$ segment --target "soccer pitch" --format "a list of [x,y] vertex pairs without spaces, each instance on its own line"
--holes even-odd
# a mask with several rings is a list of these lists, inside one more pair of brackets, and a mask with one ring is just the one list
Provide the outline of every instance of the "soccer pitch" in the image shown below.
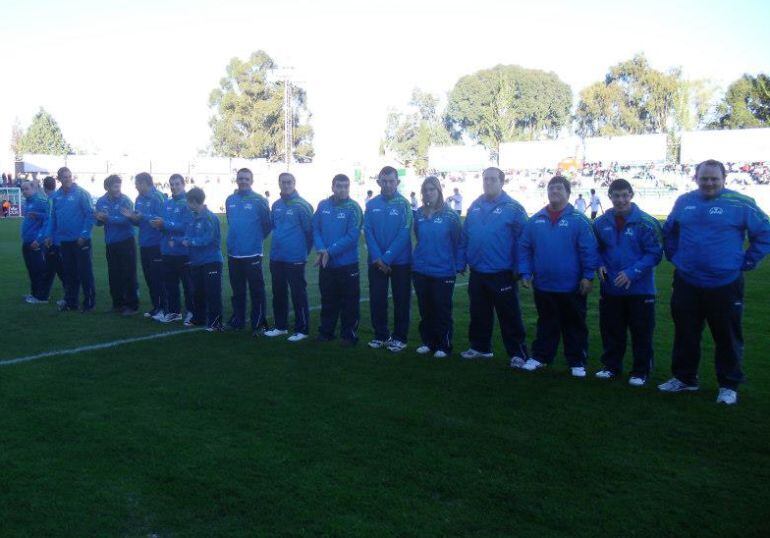
[[[601,351],[596,289],[589,300],[590,355],[587,380],[570,378],[563,356],[552,367],[533,373],[511,370],[496,328],[494,360],[461,362],[456,353],[467,347],[468,303],[464,277],[455,291],[455,353],[444,361],[416,355],[418,315],[414,297],[409,348],[398,355],[365,346],[371,335],[367,302],[362,304],[361,343],[354,350],[309,339],[299,343],[250,337],[249,332],[210,334],[201,331],[0,366],[0,536],[476,536],[767,536],[770,528],[770,369],[766,360],[770,317],[770,267],[767,262],[746,278],[745,367],[748,378],[736,407],[717,406],[711,342],[705,341],[699,393],[660,394],[654,385],[668,378],[673,330],[668,307],[672,269],[666,261],[659,267],[655,370],[650,383],[641,389],[593,378]],[[95,228],[93,244],[98,307],[91,313],[58,313],[54,305],[26,305],[21,298],[29,291],[18,239],[19,220],[0,220],[0,292],[3,298],[0,361],[177,330],[137,316],[127,319],[110,313],[102,230]],[[534,333],[535,313],[530,291],[520,291],[529,343]],[[310,305],[319,305],[316,269],[307,267]],[[223,278],[224,311],[229,315],[229,282]],[[362,271],[362,298],[367,298],[366,273]],[[52,299],[62,297],[57,281]],[[143,283],[141,300],[146,307],[147,293]],[[317,334],[317,309],[311,331]]]

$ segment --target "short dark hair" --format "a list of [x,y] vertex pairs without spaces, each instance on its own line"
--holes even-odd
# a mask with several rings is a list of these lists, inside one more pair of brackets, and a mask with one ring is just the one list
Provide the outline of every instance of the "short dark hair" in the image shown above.
[[149,173],[145,172],[141,172],[135,176],[135,182],[137,182],[147,184],[151,186],[153,185],[153,179],[151,175]]
[[556,175],[551,178],[548,183],[548,187],[554,184],[561,183],[564,187],[568,195],[571,194],[571,186],[569,180],[565,177],[560,175]]
[[390,166],[384,166],[380,171],[378,174],[378,180],[379,180],[386,176],[392,175],[396,177],[397,180],[398,178],[398,172],[394,167]]
[[65,171],[70,173],[71,174],[72,174],[71,170],[67,167],[66,166],[58,169],[57,174],[57,178],[61,176]]
[[193,188],[186,192],[186,200],[201,204],[205,201],[205,193],[201,188],[197,187],[193,187]]
[[105,191],[106,190],[108,190],[111,186],[117,182],[121,182],[122,184],[122,180],[120,176],[116,174],[113,174],[106,177],[103,183]]
[[593,189],[590,189],[590,193],[593,194],[595,194],[595,189],[591,188]]
[[43,180],[43,186],[45,190],[54,191],[56,188],[55,178],[51,176],[46,176]]
[[242,168],[238,170],[237,169],[236,176],[241,173],[244,172],[249,174],[252,178],[253,180],[253,172],[248,168]]
[[348,183],[350,183],[350,180],[348,176],[344,174],[338,174],[333,177],[332,181],[332,185],[339,182]]
[[622,178],[619,178],[612,181],[609,186],[608,190],[608,194],[611,195],[613,191],[617,191],[628,190],[633,195],[633,189],[631,185],[627,180]]
[[281,172],[278,177],[279,181],[284,177],[289,176],[287,177],[291,177],[292,180],[296,181],[296,179],[294,175],[288,172]]
[[504,183],[505,181],[505,173],[500,169],[496,167],[488,167],[482,171],[482,176],[483,178],[483,174],[487,171],[496,171],[501,182]]
[[718,167],[721,171],[723,180],[726,176],[726,169],[723,163],[719,161],[713,159],[709,159],[700,163],[696,166],[695,173],[696,178],[702,166],[713,166]]
[[181,174],[175,173],[169,177],[169,183],[174,180],[177,179],[181,180],[184,184],[184,178]]

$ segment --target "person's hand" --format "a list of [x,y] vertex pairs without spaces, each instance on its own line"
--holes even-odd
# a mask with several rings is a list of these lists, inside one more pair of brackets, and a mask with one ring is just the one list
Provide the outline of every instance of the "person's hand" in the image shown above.
[[52,239],[50,238],[45,238],[44,240],[44,244],[46,248],[50,248],[52,244]]
[[188,240],[184,240],[183,239],[182,244],[184,247],[188,247],[190,246],[190,242]]
[[330,258],[327,250],[318,251],[318,256],[315,265],[324,268],[326,268]]
[[131,218],[134,216],[134,212],[128,208],[124,207],[123,206],[120,210],[121,214],[126,217]]
[[621,271],[616,277],[613,282],[616,287],[620,287],[622,288],[629,289],[632,282],[630,278],[627,275],[625,271]]
[[588,279],[584,278],[580,280],[579,287],[579,293],[584,296],[588,295],[591,291],[593,287],[593,281]]
[[377,260],[373,262],[373,263],[377,269],[386,274],[390,273],[391,272],[391,268],[380,259]]
[[40,244],[35,240],[30,244],[30,248],[35,251],[39,250],[40,248]]
[[158,230],[162,229],[164,225],[164,220],[160,217],[155,217],[150,221],[150,225],[154,228]]
[[170,248],[174,248],[175,244],[175,241],[171,239],[170,239],[168,243],[168,244]]
[[522,287],[526,289],[530,289],[531,285],[531,277],[529,278],[523,278],[521,279],[521,283]]
[[77,240],[77,244],[80,248],[81,247],[85,245],[87,240],[85,238],[81,237],[80,236]]
[[101,222],[106,222],[107,220],[107,214],[104,212],[99,211],[101,212],[95,212],[95,219]]
[[597,271],[600,280],[604,282],[606,280],[608,273],[607,268],[604,266],[600,266]]

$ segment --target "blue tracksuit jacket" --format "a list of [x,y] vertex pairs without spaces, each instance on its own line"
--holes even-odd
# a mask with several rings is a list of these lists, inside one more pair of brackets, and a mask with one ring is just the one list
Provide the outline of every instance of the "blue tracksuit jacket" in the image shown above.
[[191,217],[187,222],[184,239],[189,243],[189,259],[191,265],[196,266],[223,261],[221,250],[221,241],[220,222],[216,215],[204,207],[198,214],[190,213]]
[[597,243],[590,220],[581,213],[574,210],[572,205],[568,203],[556,223],[552,224],[545,207],[530,218],[521,236],[519,244],[519,272],[522,278],[533,278],[533,284],[536,289],[547,292],[576,292],[581,279],[593,279],[595,270],[599,267],[599,257]]
[[225,203],[228,226],[227,243],[227,252],[230,257],[250,257],[263,254],[263,242],[269,235],[272,229],[269,206],[266,198],[248,189],[248,192],[238,192],[229,196]]
[[139,243],[140,247],[146,247],[159,246],[161,243],[163,232],[154,228],[150,225],[150,221],[156,217],[163,217],[165,212],[166,196],[162,193],[153,188],[147,195],[140,195],[136,197],[135,212],[141,215],[139,222],[135,224],[139,229]]
[[188,207],[185,194],[183,193],[167,199],[164,206],[162,238],[161,243],[161,254],[171,256],[189,256],[189,249],[182,244],[186,228],[188,221],[192,218],[192,214]]
[[[612,295],[652,295],[656,293],[654,278],[654,268],[660,263],[663,254],[662,231],[658,221],[640,209],[636,204],[632,204],[632,210],[627,216],[623,228],[617,229],[614,209],[610,209],[594,221],[594,231],[598,241],[601,263],[607,270],[607,279],[601,283],[602,293]],[[612,283],[620,272],[624,272],[633,281],[628,289],[616,286]]]
[[464,226],[464,240],[466,244],[467,263],[473,271],[484,273],[494,273],[506,271],[518,271],[517,257],[519,240],[527,220],[527,214],[523,207],[504,192],[492,201],[483,195],[474,201],[468,209]]
[[23,243],[31,243],[35,241],[42,243],[45,237],[49,216],[49,202],[46,196],[40,193],[36,193],[28,198],[24,198],[22,212],[24,217],[21,229],[21,239]]
[[295,192],[288,196],[279,198],[272,206],[271,218],[273,227],[270,257],[271,261],[276,261],[294,263],[305,262],[312,246],[313,240],[312,220],[313,214],[312,206]]
[[105,194],[96,201],[96,212],[102,212],[107,214],[107,222],[96,221],[96,226],[104,226],[105,230],[104,236],[106,244],[111,244],[126,240],[134,236],[134,228],[131,221],[120,212],[123,207],[133,211],[133,204],[127,196],[122,194],[116,199],[111,198],[109,194]]
[[313,235],[314,245],[317,251],[326,250],[329,255],[329,261],[327,267],[333,268],[358,263],[359,252],[358,247],[363,221],[363,216],[360,207],[354,200],[350,199],[338,202],[332,196],[320,202],[313,217]]
[[364,218],[364,230],[368,253],[368,260],[370,264],[380,258],[386,265],[405,265],[411,263],[411,234],[413,219],[413,211],[408,200],[396,192],[391,198],[386,198],[382,195],[375,196],[367,203]]
[[75,241],[80,238],[90,239],[92,228],[94,224],[94,213],[90,195],[86,191],[75,184],[66,193],[62,186],[51,196],[51,210],[46,237],[51,239],[55,244],[59,244],[63,241]]
[[462,225],[456,212],[446,205],[441,209],[428,218],[421,207],[414,216],[414,231],[416,242],[413,254],[412,271],[431,277],[441,278],[452,277],[458,272],[463,270],[466,264]]
[[[675,266],[680,277],[693,286],[710,288],[726,285],[737,279],[742,271],[754,269],[764,256],[770,252],[770,223],[766,214],[758,207],[753,199],[729,189],[723,189],[714,199],[707,199],[697,190],[684,194],[678,198],[663,228],[665,252],[667,257]],[[744,241],[748,235],[749,247],[744,252]]]

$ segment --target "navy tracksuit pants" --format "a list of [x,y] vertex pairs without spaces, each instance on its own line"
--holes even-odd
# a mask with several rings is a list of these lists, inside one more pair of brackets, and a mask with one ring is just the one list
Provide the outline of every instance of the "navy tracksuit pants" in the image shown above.
[[626,349],[628,331],[630,331],[632,344],[633,360],[630,376],[635,377],[647,378],[654,364],[653,335],[655,324],[655,295],[618,295],[602,294],[599,302],[600,328],[604,351],[601,357],[601,361],[605,369],[619,375],[623,369],[623,359]]
[[469,342],[471,348],[479,352],[488,353],[492,351],[492,337],[494,322],[494,315],[496,311],[507,355],[528,359],[525,330],[522,319],[518,295],[518,286],[513,273],[509,271],[494,273],[483,273],[471,271],[469,281],[468,291],[470,302]]
[[270,265],[273,299],[273,312],[275,327],[280,330],[288,330],[288,302],[289,288],[291,291],[291,299],[295,317],[294,333],[309,334],[309,309],[305,276],[305,262],[291,262],[271,261]]
[[108,268],[108,279],[113,309],[129,308],[133,310],[138,309],[136,254],[135,238],[131,237],[125,240],[106,245],[106,256]]
[[184,255],[162,255],[163,263],[163,281],[166,300],[166,309],[168,313],[181,314],[180,285],[181,284],[184,295],[186,313],[194,313],[194,306],[189,257]]
[[358,264],[350,264],[345,266],[319,268],[319,286],[321,297],[321,308],[319,333],[322,337],[334,338],[338,317],[340,321],[340,338],[353,342],[358,340],[357,332],[360,319],[360,273]]
[[671,312],[675,328],[674,343],[672,355],[672,373],[679,380],[688,384],[696,384],[698,379],[698,368],[701,356],[701,340],[704,324],[708,323],[715,345],[715,365],[719,386],[735,390],[744,379],[744,375],[741,369],[744,345],[742,330],[742,322],[744,291],[743,275],[730,284],[714,288],[703,288],[694,286],[686,282],[675,273],[671,303]]
[[153,312],[161,310],[165,310],[166,306],[164,284],[164,270],[163,259],[160,249],[160,245],[154,246],[140,247],[140,251],[141,263],[145,282],[148,288]]
[[427,346],[434,352],[440,350],[450,354],[452,348],[453,326],[452,310],[453,304],[453,295],[455,284],[455,277],[434,277],[415,272],[412,274],[415,293],[421,319],[418,326],[423,345]]
[[390,274],[385,274],[370,263],[368,271],[371,320],[374,332],[374,339],[383,341],[387,340],[391,335],[388,329],[387,319],[388,315],[388,288],[390,283],[393,297],[394,317],[394,329],[392,333],[393,338],[402,342],[407,342],[410,316],[411,282],[411,265],[392,265]]
[[586,366],[588,349],[588,331],[586,323],[587,300],[585,296],[575,292],[550,292],[534,289],[534,295],[535,303],[538,314],[536,337],[532,346],[532,358],[550,365],[556,354],[560,337],[564,340],[564,354],[570,367]]
[[263,329],[267,328],[266,309],[267,311],[265,288],[262,266],[262,255],[242,258],[228,257],[229,276],[232,293],[231,299],[233,311],[232,316],[228,323],[231,327],[239,329],[245,327],[246,313],[246,293],[248,288],[251,303],[250,320],[252,330]]
[[45,299],[49,297],[55,277],[58,276],[64,288],[64,279],[59,245],[52,245],[45,249],[45,265],[46,267],[44,279]]
[[197,325],[205,324],[210,327],[222,327],[222,303],[221,284],[222,262],[214,262],[200,265],[191,266],[191,278],[194,297],[193,302],[194,308],[193,323]]
[[92,309],[95,304],[95,288],[92,264],[92,255],[91,240],[89,239],[81,246],[75,241],[61,241],[60,249],[65,288],[65,295],[64,299],[67,307],[71,309],[77,309],[80,290],[82,287],[83,293],[82,309]]
[[45,285],[46,270],[44,250],[41,246],[36,249],[31,248],[31,243],[22,243],[22,250],[23,257],[30,281],[30,294],[35,298],[44,301],[48,299],[48,289]]

